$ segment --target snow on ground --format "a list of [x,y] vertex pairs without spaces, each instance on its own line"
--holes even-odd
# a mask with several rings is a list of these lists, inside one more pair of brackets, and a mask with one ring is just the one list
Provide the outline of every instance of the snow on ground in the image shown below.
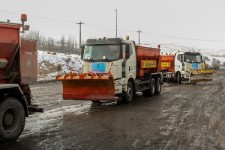
[[56,75],[61,74],[68,73],[72,70],[74,72],[79,72],[81,67],[81,61],[80,56],[73,54],[69,54],[59,53],[44,51],[38,51],[38,80],[54,80],[56,76]]

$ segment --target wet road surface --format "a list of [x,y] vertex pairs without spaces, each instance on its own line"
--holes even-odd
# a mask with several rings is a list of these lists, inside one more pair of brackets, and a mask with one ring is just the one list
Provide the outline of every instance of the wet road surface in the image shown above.
[[86,149],[147,149],[145,150],[154,149],[192,149],[196,150],[203,149],[225,149],[225,71],[218,71],[215,75],[214,81],[205,83],[175,85],[177,84],[163,84],[161,95],[147,98],[139,95],[134,102],[130,104],[125,104],[117,105],[114,103],[92,104],[92,102],[86,101],[63,101],[61,97],[62,90],[61,83],[50,83],[34,85],[31,87],[36,103],[45,108],[45,112],[32,114],[26,121],[25,131],[15,143],[0,144],[0,149],[9,150],[19,149],[24,150],[42,150]]

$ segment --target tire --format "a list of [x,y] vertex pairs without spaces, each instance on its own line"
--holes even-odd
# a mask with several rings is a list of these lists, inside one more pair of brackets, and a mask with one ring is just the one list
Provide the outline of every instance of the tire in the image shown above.
[[155,83],[156,85],[155,80],[153,77],[150,81],[150,88],[146,90],[143,91],[143,95],[149,97],[150,96],[154,96],[155,94]]
[[99,101],[92,101],[92,105],[101,105],[101,102]]
[[182,73],[178,72],[176,74],[176,80],[177,84],[181,84],[181,74]]
[[162,74],[161,79],[162,82],[167,82],[168,78],[164,78],[164,74]]
[[134,97],[134,88],[132,83],[130,82],[128,82],[127,87],[127,92],[125,96],[123,96],[123,102],[127,103],[131,103],[133,101]]
[[99,101],[92,101],[92,103],[96,103],[97,104],[102,102]]
[[158,78],[156,80],[156,86],[155,90],[156,88],[155,93],[156,95],[160,95],[161,91],[161,80],[162,79]]
[[13,98],[7,98],[1,102],[0,103],[0,140],[3,142],[9,142],[17,140],[18,137],[20,136],[24,129],[25,123],[25,112],[22,104],[17,99]]

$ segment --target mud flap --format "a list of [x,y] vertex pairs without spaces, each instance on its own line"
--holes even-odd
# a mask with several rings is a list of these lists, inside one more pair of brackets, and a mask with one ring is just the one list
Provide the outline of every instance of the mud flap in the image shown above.
[[63,89],[63,99],[68,100],[90,100],[95,101],[108,100],[113,101],[114,99],[115,92],[114,81],[113,76],[110,74],[95,74],[91,73],[85,74],[70,74],[72,73],[62,76],[58,76],[57,75],[56,80],[60,80],[62,81]]

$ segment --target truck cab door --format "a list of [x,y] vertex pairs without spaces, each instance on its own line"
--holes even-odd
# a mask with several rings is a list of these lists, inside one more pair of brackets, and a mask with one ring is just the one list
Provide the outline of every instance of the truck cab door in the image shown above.
[[175,72],[180,71],[181,72],[182,71],[182,67],[183,65],[182,64],[184,63],[184,59],[183,56],[185,56],[179,53],[175,55]]
[[128,43],[123,45],[123,56],[122,71],[122,76],[123,78],[127,78],[129,79],[131,77],[135,78],[136,76],[136,61],[135,48],[133,43]]

